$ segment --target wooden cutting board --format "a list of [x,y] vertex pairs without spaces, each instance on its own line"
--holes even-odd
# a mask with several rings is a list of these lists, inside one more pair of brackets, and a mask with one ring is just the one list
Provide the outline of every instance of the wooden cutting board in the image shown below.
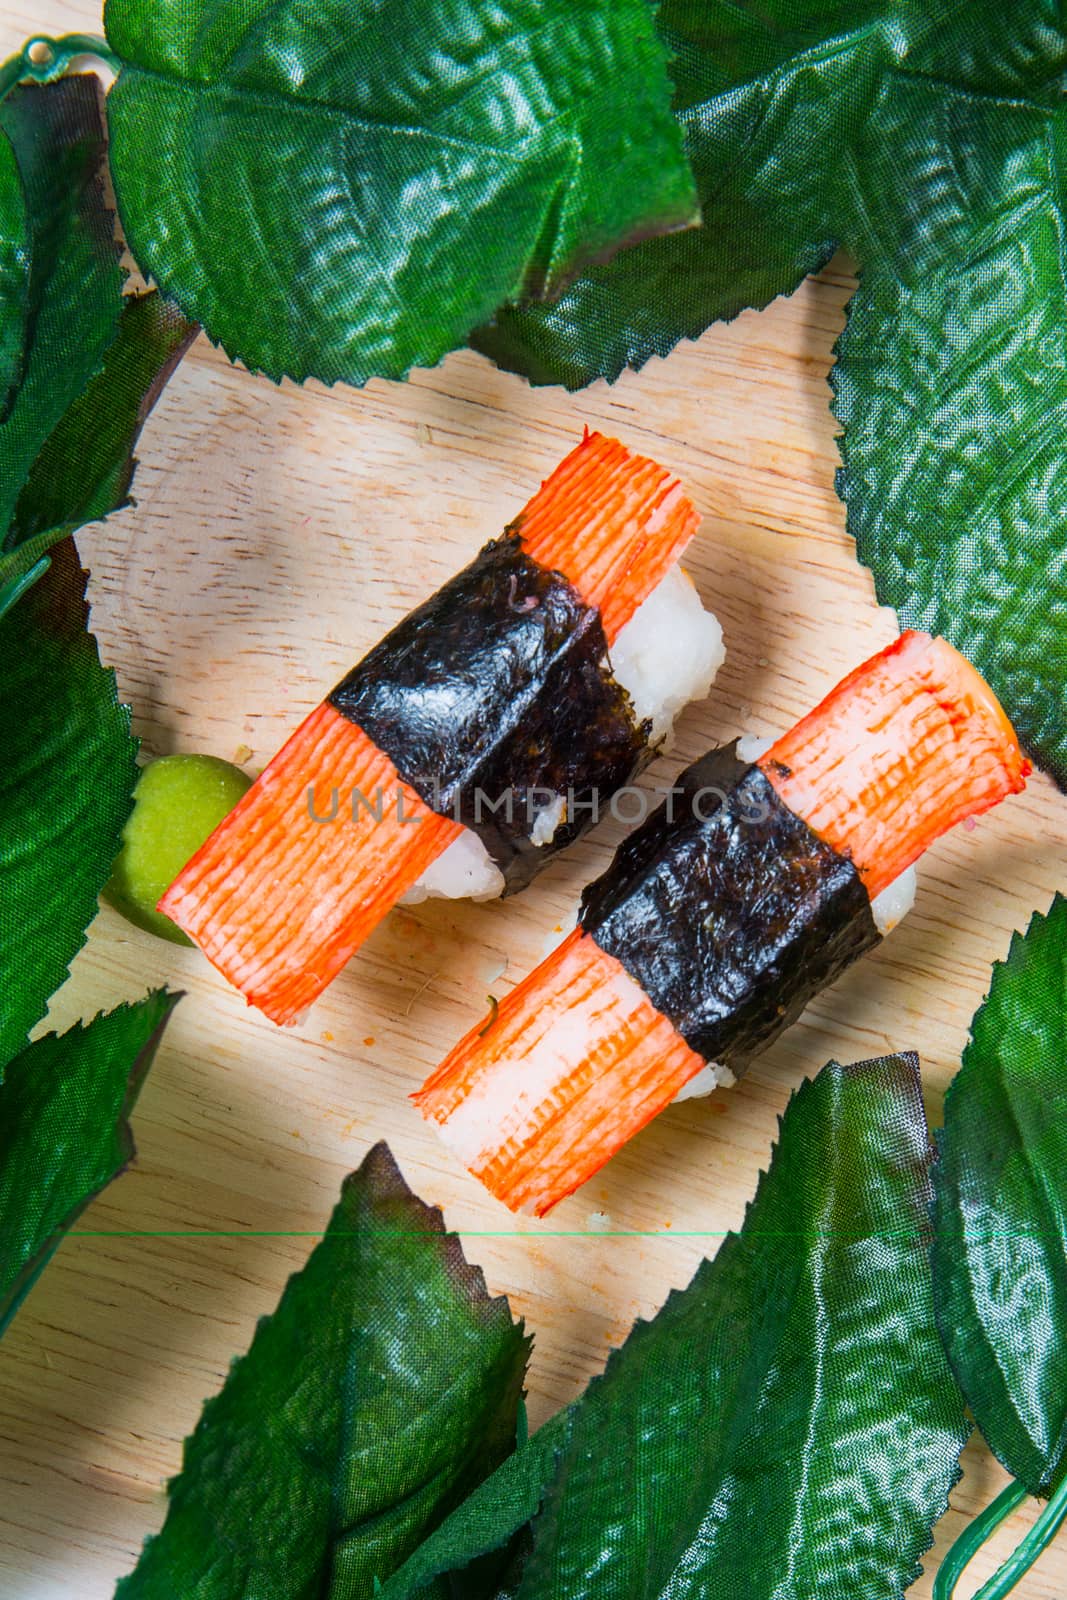
[[[104,908],[50,1016],[58,1027],[165,982],[186,990],[135,1113],[138,1162],[89,1210],[27,1301],[0,1347],[0,1593],[8,1600],[104,1600],[164,1513],[163,1483],[178,1467],[182,1440],[323,1226],[343,1178],[376,1139],[387,1137],[409,1182],[462,1233],[468,1254],[535,1332],[529,1407],[534,1426],[578,1393],[639,1314],[649,1316],[742,1217],[791,1090],[832,1056],[845,1062],[900,1048],[918,1049],[934,1122],[995,960],[1005,955],[1010,935],[1067,883],[1067,803],[1040,774],[1024,796],[929,852],[914,913],[727,1093],[670,1110],[545,1223],[515,1222],[456,1166],[406,1097],[483,1008],[534,965],[587,879],[605,865],[621,831],[610,824],[550,868],[527,894],[502,906],[429,905],[393,915],[300,1027],[279,1032],[230,991],[197,952],[156,942]],[[587,426],[606,430],[678,471],[704,518],[687,566],[724,627],[729,656],[710,700],[682,717],[675,756],[659,759],[643,781],[661,785],[707,745],[744,729],[776,734],[897,630],[855,559],[832,483],[837,458],[826,378],[854,279],[838,260],[791,299],[721,327],[617,383],[574,395],[531,388],[466,352],[400,386],[375,381],[363,391],[273,384],[233,368],[201,337],[169,386],[141,437],[136,506],[80,534],[97,634],[148,754],[203,750],[259,770],[296,723],[370,644],[498,532]],[[1006,1479],[983,1445],[973,1443],[915,1597],[928,1597],[937,1556]],[[52,32],[100,29],[94,4],[0,5],[0,46],[6,57],[43,21]],[[1067,1538],[1018,1587],[1019,1600],[1062,1595],[1067,1585]],[[984,1579],[1033,1521],[1032,1504],[1007,1524],[973,1570]]]

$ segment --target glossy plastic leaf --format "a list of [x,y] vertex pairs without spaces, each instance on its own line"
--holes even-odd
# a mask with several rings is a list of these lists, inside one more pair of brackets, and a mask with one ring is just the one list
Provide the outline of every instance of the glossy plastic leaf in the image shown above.
[[[497,361],[542,382],[562,382],[572,389],[668,353],[680,339],[696,337],[713,322],[791,291],[841,243],[853,251],[863,267],[879,264],[918,274],[931,249],[942,253],[956,222],[955,243],[967,232],[966,219],[955,216],[957,177],[991,176],[997,184],[1013,178],[1010,159],[997,163],[997,147],[1021,102],[1055,108],[1067,55],[1067,40],[1055,0],[1022,0],[1007,13],[992,0],[814,0],[769,0],[757,7],[709,0],[662,0],[656,24],[673,57],[674,103],[698,184],[704,226],[681,236],[650,240],[583,275],[554,304],[505,310],[473,340]],[[957,113],[971,104],[988,109],[987,146],[973,147]],[[913,123],[914,97],[926,93],[932,115]]]
[[90,1200],[126,1167],[135,1153],[128,1119],[177,996],[160,989],[137,1004],[123,1005],[61,1035],[47,1034],[30,1045],[8,1064],[0,1095],[0,1333],[4,1329],[59,1242]]
[[382,1587],[380,1600],[450,1600],[458,1591],[467,1600],[497,1600],[499,1570],[494,1567],[484,1585],[474,1577],[475,1563],[507,1546],[536,1517],[555,1472],[558,1458],[572,1430],[575,1405],[553,1416],[465,1500]]
[[[915,1058],[896,1056],[845,1068],[833,1063],[794,1096],[783,1120],[779,1145],[741,1228],[650,1323],[639,1323],[539,1458],[551,1472],[516,1592],[524,1600],[684,1600],[721,1595],[757,1600],[892,1600],[913,1580],[959,1470],[958,1456],[966,1435],[962,1404],[935,1331],[928,1261],[929,1149]],[[417,1579],[437,1572],[450,1545],[465,1558],[487,1543],[488,1505],[498,1484],[501,1544],[513,1533],[517,1479],[528,1504],[538,1496],[522,1472],[537,1435],[476,1497],[477,1538],[464,1543],[471,1507],[462,1507],[384,1591],[385,1600],[419,1594]]]
[[128,709],[118,703],[113,672],[101,667],[95,642],[86,627],[85,579],[70,540],[55,549],[50,570],[0,620],[0,827],[0,1067],[23,1046],[28,1031],[44,1014],[48,999],[62,981],[96,910],[97,895],[108,877],[131,805],[137,765]]
[[529,1343],[502,1299],[489,1299],[481,1272],[467,1265],[455,1235],[445,1234],[439,1212],[421,1204],[406,1187],[385,1145],[377,1145],[346,1183],[327,1232],[302,1271],[291,1278],[273,1315],[261,1321],[247,1355],[235,1363],[221,1393],[207,1402],[197,1428],[186,1442],[181,1475],[171,1483],[169,1513],[160,1536],[149,1540],[135,1572],[118,1585],[116,1600],[242,1600],[248,1596],[364,1600],[468,1492],[511,1452]]
[[29,83],[16,87],[0,104],[0,126],[10,139],[19,167],[26,201],[30,243],[28,321],[29,335],[6,419],[0,426],[0,549],[11,551],[21,536],[15,523],[16,504],[42,446],[100,368],[115,332],[122,305],[120,272],[113,217],[106,204],[102,183],[105,144],[101,83],[93,74],[80,74],[45,85]]
[[311,8],[294,0],[253,0],[238,7],[215,0],[107,0],[107,38],[124,65],[109,102],[113,171],[122,224],[139,264],[233,356],[272,376],[360,382],[435,363],[505,300],[557,290],[577,268],[637,237],[687,225],[697,217],[692,179],[670,108],[665,59],[646,0],[483,0],[458,8],[447,0],[401,0],[391,5],[329,0]]
[[[944,634],[979,667],[1005,705],[1023,742],[1062,785],[1067,783],[1067,576],[1063,531],[1067,518],[1067,481],[1062,469],[1067,420],[1067,297],[1062,270],[1067,207],[1057,172],[1060,149],[1067,158],[1067,116],[1050,119],[1043,109],[1018,105],[993,121],[989,107],[963,104],[953,114],[961,145],[976,154],[954,174],[943,247],[911,273],[868,270],[851,305],[834,375],[835,411],[844,428],[839,484],[860,559],[873,570],[879,600],[896,607],[901,624]],[[926,89],[914,92],[914,125],[938,114]]]
[[1064,285],[1067,25],[1055,0],[1021,0],[1007,9],[991,0],[876,0],[852,5],[774,0],[757,7],[664,0],[659,26],[675,57],[676,104],[700,187],[704,226],[685,235],[650,241],[577,279],[555,304],[504,311],[472,341],[502,365],[572,388],[635,366],[723,318],[791,290],[840,243],[857,258],[861,279],[835,375],[844,464],[839,483],[860,556],[873,570],[879,600],[897,607],[902,625],[940,630],[970,657],[996,688],[1026,745],[1062,784],[1067,784],[1067,569],[1062,558],[1065,500],[1060,454],[1067,421],[1067,295]]
[[9,138],[0,126],[0,415],[2,415],[19,371],[23,357],[29,299],[30,247],[25,199],[17,160]]
[[75,526],[107,515],[125,504],[136,464],[132,452],[143,422],[199,329],[156,291],[125,298],[113,340],[104,355],[102,367],[62,417],[38,453],[17,500],[9,539],[16,548],[52,530]]
[[732,318],[748,306],[762,307],[825,263],[835,247],[833,191],[848,118],[870,90],[877,47],[870,23],[885,4],[861,3],[799,6],[792,0],[772,0],[758,8],[701,0],[663,0],[656,17],[660,33],[671,52],[675,108],[696,179],[703,220],[701,228],[641,243],[577,278],[553,303],[504,309],[470,341],[500,365],[524,374],[536,383],[561,383],[574,390],[602,376],[613,382],[626,367],[639,368],[653,355],[666,356],[682,338],[696,338],[715,320]]
[[5,553],[0,554],[0,618],[47,563],[47,552],[88,521],[104,517],[130,503],[129,491],[136,465],[133,450],[144,421],[199,329],[185,320],[173,304],[154,291],[126,298],[102,367],[62,417],[37,454],[16,502]]
[[935,1173],[935,1234],[932,1255],[937,1319],[950,1361],[980,1429],[999,1460],[1034,1494],[1048,1495],[1063,1479],[1067,1461],[1067,1084],[1067,900],[1057,895],[1047,916],[1035,914],[1025,935],[1014,935],[1007,960],[994,968],[990,993],[975,1017],[960,1071],[949,1090]]
[[[28,340],[20,355],[8,415],[0,427],[0,616],[10,606],[22,582],[50,548],[80,524],[108,514],[126,502],[134,465],[132,451],[143,421],[197,329],[157,292],[122,299],[113,217],[106,205],[100,179],[104,142],[100,81],[87,74],[47,84],[19,86],[0,106],[0,129],[6,128],[14,144],[0,143],[0,227],[4,226],[3,150],[16,154],[29,201]],[[0,375],[4,352],[4,247],[0,243]]]

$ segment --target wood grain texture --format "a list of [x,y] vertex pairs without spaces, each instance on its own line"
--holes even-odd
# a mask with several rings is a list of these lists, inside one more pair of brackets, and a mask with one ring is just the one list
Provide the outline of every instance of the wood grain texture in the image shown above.
[[[178,1465],[182,1439],[325,1222],[341,1180],[376,1138],[387,1136],[411,1185],[463,1233],[468,1253],[536,1332],[529,1407],[535,1425],[577,1393],[639,1313],[648,1316],[743,1214],[792,1088],[832,1056],[847,1061],[898,1048],[919,1049],[934,1121],[995,959],[1067,878],[1067,802],[1039,775],[1025,796],[938,845],[925,860],[916,910],[883,947],[824,996],[733,1092],[670,1110],[544,1224],[513,1221],[459,1170],[405,1098],[496,993],[528,971],[622,831],[610,824],[550,868],[529,893],[503,906],[428,906],[394,914],[298,1029],[279,1031],[243,1005],[196,953],[160,943],[103,909],[50,1016],[58,1026],[165,981],[187,989],[136,1111],[137,1165],[93,1206],[30,1296],[0,1348],[0,1593],[8,1600],[103,1600],[164,1514],[163,1483]],[[659,759],[644,781],[655,787],[710,743],[744,729],[777,733],[897,630],[854,558],[832,482],[837,456],[825,377],[853,281],[838,261],[791,299],[718,328],[638,375],[577,395],[534,390],[466,352],[400,386],[374,382],[363,391],[273,385],[231,367],[202,337],[172,382],[141,438],[136,506],[80,535],[97,633],[149,754],[196,749],[261,767],[295,723],[371,643],[497,532],[587,426],[606,429],[678,471],[704,518],[688,567],[724,626],[729,657],[710,701],[682,718],[675,757]],[[910,1594],[927,1600],[936,1556],[1002,1485],[1005,1473],[973,1442],[925,1575]],[[94,5],[50,0],[46,18],[22,4],[0,6],[0,45],[5,56],[35,29],[99,29]],[[1047,1600],[1067,1589],[1067,1542],[1059,1542],[1016,1590],[1019,1600]],[[1033,1520],[1033,1506],[1013,1518],[973,1568],[984,1579]],[[595,1210],[623,1237],[591,1230]]]

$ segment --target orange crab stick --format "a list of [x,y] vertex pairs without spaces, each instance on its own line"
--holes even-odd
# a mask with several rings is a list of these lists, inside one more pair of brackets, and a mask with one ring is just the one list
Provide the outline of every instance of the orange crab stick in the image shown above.
[[[275,1022],[292,1022],[317,997],[404,893],[463,831],[460,824],[431,810],[401,778],[391,760],[359,726],[324,701],[309,717],[162,897],[158,908],[188,933],[223,974]],[[599,606],[609,643],[673,565],[697,528],[698,516],[669,471],[597,433],[587,434],[544,484],[512,526],[529,556],[567,578],[588,606]],[[336,791],[338,814],[329,822],[317,821],[312,813],[328,812]]]
[[476,1177],[510,1208],[541,1215],[594,1174],[627,1138],[644,1126],[705,1065],[617,960],[578,928],[542,964],[501,1001],[489,1026],[472,1029],[413,1098],[425,1117],[439,1124],[445,1141]]
[[[581,928],[504,999],[488,1024],[471,1030],[413,1099],[467,1166],[507,1206],[543,1214],[588,1179],[707,1064],[625,968]],[[954,823],[984,811],[1023,786],[1030,767],[997,700],[975,670],[946,642],[913,631],[861,666],[758,762],[784,803],[840,854],[850,856],[872,899]],[[711,977],[695,965],[692,976],[695,993]],[[667,919],[657,932],[667,941],[673,934]]]
[[306,720],[192,859],[159,902],[159,908],[188,933],[223,974],[274,1022],[291,1023],[318,996],[390,908],[462,829],[460,824],[431,810],[399,776],[389,758],[353,723],[324,701]]
[[1020,750],[1015,732],[991,689],[968,661],[945,639],[910,630],[853,672],[760,759],[758,764],[780,797],[818,836],[852,860],[872,900],[922,854],[934,840],[964,819],[981,814],[1023,787],[1032,768]]
[[510,527],[519,534],[526,553],[544,567],[563,573],[588,606],[599,608],[606,639],[611,644],[639,606],[675,564],[697,530],[699,517],[677,479],[655,461],[632,454],[616,439],[588,432]]

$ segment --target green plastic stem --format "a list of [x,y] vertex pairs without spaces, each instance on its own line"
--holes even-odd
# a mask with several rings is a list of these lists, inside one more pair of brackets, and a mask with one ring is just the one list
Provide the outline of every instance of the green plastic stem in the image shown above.
[[[952,1600],[957,1584],[976,1553],[1028,1496],[1028,1490],[1020,1483],[1013,1480],[996,1498],[964,1531],[953,1545],[939,1568],[933,1587],[933,1600]],[[1004,1600],[1051,1542],[1067,1517],[1067,1477],[1048,1501],[1033,1525],[1010,1556],[974,1596],[972,1600]]]
[[51,558],[44,554],[27,572],[0,590],[0,620],[29,589],[41,578],[51,565]]
[[[29,39],[18,54],[10,58],[0,66],[0,99],[7,95],[16,84],[28,80],[47,84],[62,76],[77,57],[90,56],[105,62],[113,71],[118,71],[120,63],[104,39],[93,35],[73,33],[55,39],[42,35],[35,35]],[[43,59],[33,60],[33,54],[43,55]]]

